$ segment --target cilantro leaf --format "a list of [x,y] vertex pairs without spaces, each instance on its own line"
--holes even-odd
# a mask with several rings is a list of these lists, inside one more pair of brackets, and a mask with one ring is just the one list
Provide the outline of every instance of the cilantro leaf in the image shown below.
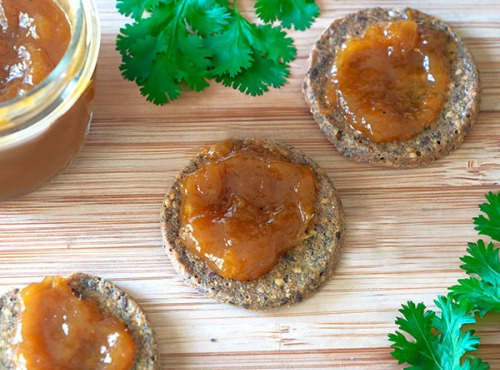
[[[396,358],[399,364],[406,363],[411,364],[410,369],[447,369],[454,370],[477,369],[481,370],[488,369],[489,365],[476,358],[468,353],[477,349],[479,345],[479,338],[473,335],[473,331],[462,332],[463,325],[475,323],[474,317],[469,314],[467,302],[454,302],[451,297],[440,296],[435,302],[436,306],[442,311],[440,315],[431,310],[427,310],[423,303],[416,304],[410,301],[399,310],[403,316],[396,319],[396,323],[401,331],[397,331],[393,334],[389,334],[389,340],[393,343],[391,347],[393,348],[392,356]],[[408,339],[403,333],[404,332],[413,339]]]
[[245,49],[248,53],[249,62],[247,67],[240,70],[236,73],[232,70],[225,71],[221,66],[214,68],[214,74],[217,82],[222,82],[223,86],[231,87],[247,94],[254,96],[261,95],[269,90],[269,87],[280,87],[286,82],[286,78],[289,74],[289,62],[296,54],[296,50],[293,46],[292,40],[286,37],[286,33],[281,31],[281,27],[273,27],[266,25],[257,26],[246,21],[240,14],[236,12],[235,17],[237,25],[237,32],[235,32],[235,39],[247,46]]
[[124,63],[122,67],[122,73],[125,78],[129,80],[141,80],[147,78],[150,74],[153,63],[157,56],[157,39],[150,36],[146,36],[138,42],[131,45],[129,49],[132,56],[126,55],[123,57]]
[[137,82],[141,88],[141,93],[150,101],[156,104],[164,104],[164,103],[178,98],[183,88],[177,82],[175,76],[169,73],[165,73],[165,69],[171,68],[172,69],[176,68],[176,66],[172,65],[172,59],[165,54],[159,54],[153,64],[148,78]]
[[158,6],[161,2],[165,3],[169,3],[169,0],[117,0],[117,7],[120,13],[126,16],[130,16],[135,19],[139,19],[145,12],[149,12]]
[[315,4],[314,0],[257,0],[255,7],[257,15],[265,22],[268,23],[278,20],[282,21],[282,26],[286,28],[291,28],[292,26],[297,30],[304,30],[310,27],[319,14],[319,7]]
[[287,34],[279,27],[273,27],[269,25],[260,25],[254,28],[253,33],[254,42],[253,44],[255,49],[268,58],[273,61],[278,62],[288,63],[295,59],[297,52],[296,48],[293,45],[293,40],[285,35]]
[[220,5],[217,1],[209,0],[210,1],[202,0],[190,0],[185,9],[185,20],[192,30],[203,36],[207,36],[212,34],[221,32],[228,23],[231,17],[226,6]]
[[[436,361],[432,354],[435,339],[432,333],[432,321],[435,316],[435,312],[429,310],[425,312],[425,305],[422,303],[416,304],[410,300],[406,305],[403,304],[400,313],[404,316],[396,318],[396,323],[401,331],[405,332],[413,336],[413,341],[408,340],[406,336],[400,331],[396,331],[395,334],[389,334],[389,340],[393,343],[391,347],[395,350],[391,354],[397,359],[399,364],[404,363],[417,364],[422,368],[431,368]],[[430,352],[429,356],[422,356]]]
[[252,31],[245,31],[246,28],[251,28],[250,24],[240,16],[233,17],[225,32],[221,34],[216,34],[206,38],[206,44],[213,52],[213,60],[214,68],[212,71],[213,75],[222,75],[227,74],[231,77],[250,67],[253,61],[252,55],[251,39],[247,38],[247,33]]
[[480,234],[490,236],[493,240],[500,241],[500,193],[495,194],[490,192],[485,195],[487,202],[480,205],[479,207],[482,212],[486,214],[487,217],[481,215],[473,219],[474,224],[476,225],[475,230],[478,230]]
[[460,330],[463,325],[472,324],[476,322],[473,316],[469,312],[467,302],[461,302],[455,303],[451,297],[439,296],[435,303],[437,307],[441,310],[441,316],[436,315],[433,319],[433,326],[440,332],[437,336],[439,343],[438,347],[441,353],[441,361],[442,365],[451,369],[463,369],[468,368],[468,363],[473,363],[473,356],[469,356],[462,366],[461,361],[462,357],[469,352],[477,349],[479,345],[479,337],[473,336],[474,332],[471,330],[464,333]]
[[238,13],[236,13],[224,34],[207,37],[206,44],[214,53],[213,61],[215,67],[212,71],[217,81],[251,95],[260,95],[268,90],[268,86],[280,87],[286,81],[281,76],[288,77],[289,62],[295,58],[296,50],[293,46],[293,40],[287,37],[280,27],[273,27],[269,25],[263,25],[257,26],[249,22]]
[[[117,0],[117,7],[121,14],[134,17],[134,23],[128,24],[120,30],[115,47],[120,51],[122,58],[120,69],[124,78],[135,82],[141,89],[141,93],[156,104],[164,104],[179,97],[184,88],[200,91],[209,86],[209,79],[214,79],[249,95],[261,95],[272,87],[282,87],[290,73],[290,62],[295,59],[297,52],[293,44],[293,40],[286,35],[281,26],[258,25],[248,22],[240,13],[235,1],[225,0]],[[318,9],[313,0],[258,0],[256,6],[263,18],[270,22],[279,19],[284,27],[289,28],[293,25],[297,29],[304,29],[310,26],[317,15]]]
[[121,30],[120,28],[120,33],[117,37],[116,48],[124,55],[128,54],[128,49],[133,48],[137,44],[141,44],[144,38],[148,37],[157,38],[161,30],[161,26],[159,29],[156,21],[156,17],[149,18],[143,19],[132,24],[127,24]]
[[[461,326],[475,323],[474,314],[482,316],[490,311],[500,312],[500,263],[499,250],[491,241],[487,246],[482,239],[474,243],[469,243],[466,255],[460,259],[464,264],[460,266],[470,277],[458,280],[458,284],[449,288],[451,292],[447,297],[439,297],[435,303],[442,313],[438,315],[431,311],[424,312],[425,308],[423,304],[416,305],[411,301],[400,311],[404,316],[395,320],[399,328],[414,339],[410,341],[403,333],[398,331],[394,334],[389,334],[389,338],[393,343],[394,350],[392,354],[400,363],[408,363],[412,369],[488,369],[489,365],[468,353],[478,348],[479,338],[475,337],[473,331],[462,332]],[[480,208],[488,217],[481,216],[473,219],[477,230],[497,241],[500,234],[500,193],[494,194],[490,192],[486,195],[487,203],[481,204]]]
[[471,306],[471,310],[479,310],[482,316],[489,311],[493,311],[500,312],[500,270],[499,251],[491,242],[486,247],[484,241],[480,240],[476,243],[469,243],[469,247],[466,252],[470,253],[460,259],[465,264],[460,267],[469,275],[476,275],[467,279],[460,279],[457,285],[450,288],[457,300],[467,300]]
[[476,274],[484,281],[492,285],[500,287],[500,271],[499,250],[490,242],[486,247],[484,241],[480,240],[476,243],[469,243],[469,247],[466,251],[470,254],[461,258],[461,261],[465,263],[460,267],[465,270],[467,274]]
[[[189,89],[200,91],[209,86],[208,80],[210,76],[208,71],[211,61],[212,52],[204,46],[203,41],[199,35],[193,32],[194,26],[188,29],[185,23],[186,19],[196,19],[193,24],[197,26],[205,21],[201,28],[209,25],[213,28],[222,27],[227,16],[220,17],[220,6],[213,0],[177,0],[177,9],[173,4],[162,2],[149,17],[139,19],[132,25],[128,25],[121,30],[121,34],[117,40],[117,47],[122,55],[122,64],[120,68],[124,77],[137,83],[141,88],[141,93],[146,96],[148,100],[156,104],[164,104],[179,97],[185,83]],[[192,15],[196,8],[196,18]]]
[[166,8],[160,12],[156,12],[153,16],[141,19],[132,24],[128,24],[120,30],[116,45],[122,56],[122,64],[120,67],[123,77],[132,81],[136,81],[139,86],[144,86],[144,81],[152,74],[152,66],[159,53],[165,48],[165,31],[172,28],[168,20],[174,17],[174,8]]
[[[190,90],[202,91],[204,89],[209,86],[207,67],[212,64],[208,58],[212,55],[211,51],[203,46],[203,41],[195,35],[184,33],[180,33],[178,36],[179,38],[177,42],[185,46],[181,49],[177,48],[171,51],[171,55],[175,55],[176,66],[178,71],[176,75],[178,81],[184,81],[188,86]],[[168,49],[165,53],[169,53]]]
[[279,62],[275,62],[256,53],[254,57],[254,62],[249,68],[244,70],[236,76],[232,77],[229,75],[216,76],[216,82],[222,82],[223,86],[231,87],[249,95],[256,96],[268,91],[270,86],[275,87],[280,87],[286,82],[286,78],[289,74],[288,66],[286,64]]

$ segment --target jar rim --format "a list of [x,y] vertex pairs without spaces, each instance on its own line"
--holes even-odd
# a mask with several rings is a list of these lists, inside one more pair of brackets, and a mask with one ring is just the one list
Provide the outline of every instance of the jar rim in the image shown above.
[[[54,81],[65,75],[72,63],[76,64],[79,61],[74,61],[73,57],[80,43],[84,30],[84,25],[87,20],[88,12],[85,7],[88,6],[91,10],[92,16],[97,24],[98,37],[100,40],[99,22],[95,2],[94,0],[70,0],[69,3],[72,8],[72,15],[63,9],[67,16],[71,29],[71,38],[68,47],[60,61],[45,79],[24,94],[4,102],[0,102],[0,117],[16,116],[27,110],[25,102],[31,100],[38,103],[40,99],[47,100],[48,96],[52,95],[50,88],[54,85]],[[30,127],[37,122],[29,122],[26,124],[14,124],[4,123],[0,121],[0,137],[18,132]],[[58,96],[53,96],[51,100],[56,100]],[[32,104],[36,106],[39,104]]]

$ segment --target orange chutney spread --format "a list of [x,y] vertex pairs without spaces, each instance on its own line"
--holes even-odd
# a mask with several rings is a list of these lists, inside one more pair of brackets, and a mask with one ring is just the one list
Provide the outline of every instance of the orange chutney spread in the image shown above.
[[25,288],[20,293],[22,304],[22,311],[18,321],[15,345],[15,354],[16,368],[22,368],[42,370],[91,369],[130,369],[134,361],[136,348],[133,340],[124,323],[114,317],[104,314],[99,308],[95,301],[88,299],[81,299],[74,294],[64,278],[58,277],[48,277],[40,283],[32,284]]
[[447,36],[436,30],[420,27],[414,20],[401,20],[392,22],[383,22],[370,25],[362,36],[352,38],[342,46],[331,69],[326,90],[324,113],[329,114],[337,106],[352,129],[360,132],[373,142],[387,142],[408,140],[416,136],[437,119],[447,98],[449,84],[451,79]]
[[244,281],[255,280],[273,268],[282,254],[301,243],[305,236],[305,232],[314,214],[317,189],[317,181],[313,172],[308,166],[294,163],[251,145],[236,147],[231,140],[209,147],[203,154],[211,159],[198,170],[186,176],[181,185],[182,204],[180,211],[180,232],[181,240],[188,250],[208,262],[212,269],[223,277]]
[[71,32],[69,22],[65,14],[53,0],[1,0],[0,5],[0,102],[6,101],[22,95],[45,79],[60,61],[68,47],[71,36]]

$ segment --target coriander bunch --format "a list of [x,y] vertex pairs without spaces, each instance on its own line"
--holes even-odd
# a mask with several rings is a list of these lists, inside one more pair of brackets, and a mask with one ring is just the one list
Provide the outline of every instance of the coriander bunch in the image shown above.
[[[487,244],[481,239],[474,243],[470,243],[467,250],[468,254],[460,259],[464,264],[460,266],[470,277],[458,280],[458,284],[451,287],[450,292],[446,297],[441,296],[434,302],[440,311],[437,313],[432,310],[427,310],[423,303],[416,304],[410,301],[399,311],[403,315],[395,320],[400,330],[388,335],[393,349],[392,354],[400,364],[405,363],[410,365],[408,369],[418,370],[437,369],[450,370],[489,369],[489,365],[470,353],[479,347],[479,337],[475,336],[473,330],[464,331],[463,325],[476,323],[476,315],[481,316],[490,311],[500,312],[500,270],[499,249],[492,243]],[[486,214],[473,219],[479,234],[490,236],[494,241],[500,241],[500,193],[494,194],[490,192],[486,196],[487,203],[480,204],[480,210]]]
[[201,91],[208,87],[211,79],[250,95],[261,95],[272,87],[282,87],[289,75],[290,63],[297,56],[293,41],[286,34],[283,28],[308,29],[319,14],[319,9],[313,0],[256,0],[255,5],[257,16],[265,23],[257,25],[246,20],[239,11],[236,0],[118,0],[117,7],[121,14],[132,17],[134,21],[121,29],[117,39],[116,46],[122,57],[121,71],[125,78],[135,82],[149,101],[161,105],[178,98],[185,87],[191,90]]

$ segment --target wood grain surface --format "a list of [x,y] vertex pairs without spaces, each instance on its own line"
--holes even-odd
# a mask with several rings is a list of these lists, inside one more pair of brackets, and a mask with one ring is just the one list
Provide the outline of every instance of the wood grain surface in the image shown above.
[[[308,32],[291,32],[299,52],[287,86],[258,98],[250,98],[230,89],[214,84],[203,93],[185,93],[181,99],[163,107],[156,107],[146,102],[135,85],[122,79],[118,69],[120,58],[114,47],[115,36],[126,20],[116,12],[114,0],[98,0],[103,33],[98,75],[98,92],[94,122],[85,147],[76,160],[53,181],[32,194],[0,204],[0,295],[12,286],[20,287],[53,274],[66,275],[75,271],[93,273],[113,281],[136,297],[154,324],[160,343],[163,369],[215,368],[345,368],[400,369],[391,357],[387,334],[395,329],[394,320],[402,303],[410,299],[431,305],[434,298],[463,275],[459,266],[468,242],[477,239],[470,220],[477,214],[485,192],[500,190],[500,1],[496,0],[318,1],[322,15]],[[200,146],[231,137],[256,137],[280,139],[303,150],[325,168],[338,189],[345,208],[348,230],[345,250],[335,276],[313,297],[291,308],[267,313],[250,312],[219,304],[189,289],[175,273],[162,248],[159,220],[161,200],[174,176]],[[484,96],[478,122],[459,150],[428,168],[411,170],[384,169],[356,163],[342,157],[326,139],[310,115],[300,91],[310,49],[321,32],[334,19],[365,6],[399,7],[412,6],[441,18],[452,26],[466,41],[478,63],[482,79]],[[479,354],[495,369],[500,369],[500,316],[488,316],[477,327],[483,343]],[[251,16],[252,0],[240,1],[245,15]]]

